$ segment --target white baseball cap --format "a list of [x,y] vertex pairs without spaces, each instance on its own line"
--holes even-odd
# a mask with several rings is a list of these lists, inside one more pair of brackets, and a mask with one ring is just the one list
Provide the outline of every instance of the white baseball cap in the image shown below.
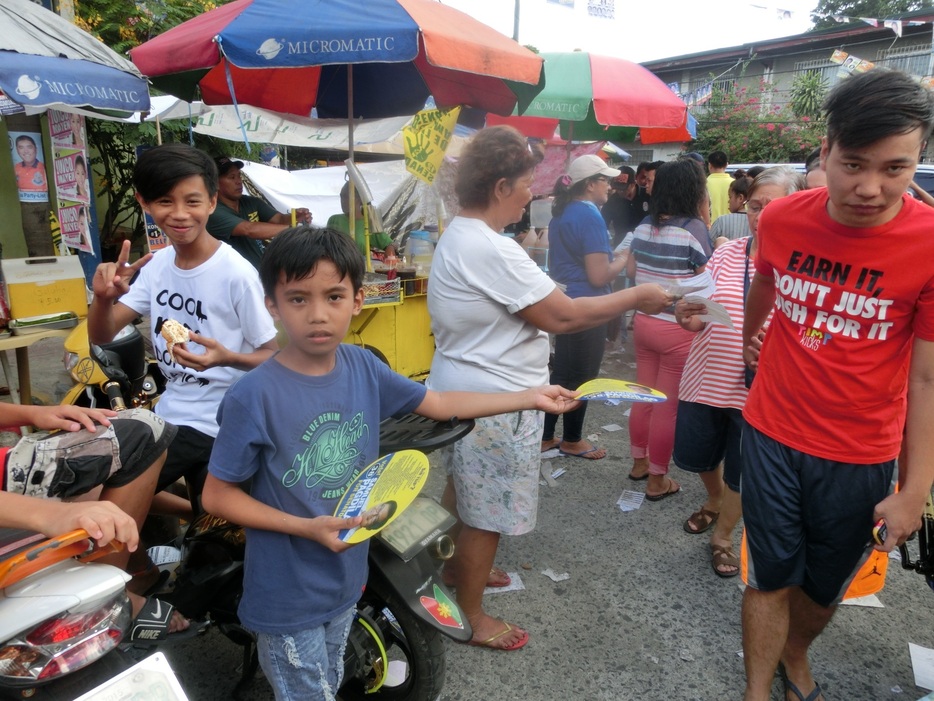
[[609,180],[620,175],[621,171],[610,167],[599,156],[592,154],[580,156],[573,161],[568,170],[568,174],[571,179],[571,186],[588,178],[598,175],[606,176]]

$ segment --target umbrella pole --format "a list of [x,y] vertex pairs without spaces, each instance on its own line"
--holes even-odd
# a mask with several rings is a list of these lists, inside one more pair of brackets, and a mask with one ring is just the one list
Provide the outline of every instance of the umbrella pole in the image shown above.
[[[350,161],[354,163],[354,126],[353,103],[353,66],[348,64],[347,79],[348,105],[348,156]],[[351,235],[355,240],[356,208],[356,188],[352,185],[349,192],[349,224]],[[370,250],[370,235],[365,216],[364,219],[364,232],[365,250],[364,255],[367,272],[373,272]]]
[[571,160],[573,145],[572,146],[573,139],[574,123],[572,120],[569,124],[569,128],[568,139],[566,145],[566,158],[565,169],[566,171],[569,167]]

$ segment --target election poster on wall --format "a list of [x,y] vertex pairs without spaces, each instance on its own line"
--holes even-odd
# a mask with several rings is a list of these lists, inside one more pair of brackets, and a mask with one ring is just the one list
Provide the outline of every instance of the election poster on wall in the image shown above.
[[37,132],[29,132],[9,131],[9,144],[14,166],[14,170],[18,191],[19,201],[33,203],[49,201],[48,189],[41,134]]
[[54,181],[58,198],[58,216],[63,246],[93,254],[90,205],[91,201],[90,182],[86,141],[86,129],[85,118],[81,115],[49,109],[49,127],[53,150]]

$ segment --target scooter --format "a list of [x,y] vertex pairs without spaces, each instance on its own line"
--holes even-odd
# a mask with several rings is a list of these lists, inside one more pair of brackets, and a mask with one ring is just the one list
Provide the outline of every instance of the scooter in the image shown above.
[[90,690],[120,673],[132,663],[117,649],[131,626],[131,609],[124,587],[129,576],[117,568],[91,561],[111,550],[91,551],[88,533],[79,530],[53,539],[21,530],[2,529],[0,536],[0,696],[12,699],[70,699]]
[[100,407],[119,409],[141,407],[151,408],[157,398],[165,390],[165,380],[155,359],[147,355],[145,348],[145,339],[135,325],[128,325],[121,329],[110,343],[99,346],[90,344],[88,339],[87,320],[82,320],[65,339],[63,364],[75,383],[59,403],[93,408]]
[[[344,683],[339,694],[346,701],[365,697],[433,701],[440,694],[444,678],[444,650],[441,634],[463,643],[472,639],[470,624],[439,577],[439,562],[452,556],[454,545],[447,533],[456,520],[434,500],[421,497],[369,542],[369,578],[346,646]],[[242,590],[245,536],[241,527],[202,512],[171,545],[178,545],[178,561],[163,590],[155,593],[192,619],[209,619],[228,638],[243,648],[243,671],[234,695],[240,693],[257,669],[254,634],[242,627],[236,614]],[[66,365],[77,383],[63,401],[95,406],[151,406],[163,388],[155,361],[146,359],[143,337],[134,327],[127,327],[113,343],[96,346],[88,345],[86,331],[79,325],[66,340]],[[380,449],[383,454],[411,447],[427,453],[456,441],[471,431],[474,422],[453,420],[441,423],[411,415],[383,422],[380,428]]]

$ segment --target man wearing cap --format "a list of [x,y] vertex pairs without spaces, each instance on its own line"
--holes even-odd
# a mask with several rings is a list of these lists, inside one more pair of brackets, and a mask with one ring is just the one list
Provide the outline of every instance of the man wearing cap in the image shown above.
[[608,200],[601,210],[602,215],[613,238],[613,247],[619,246],[626,234],[634,230],[644,216],[641,210],[635,201],[638,189],[635,179],[635,172],[630,166],[620,166],[620,175],[610,181],[610,195]]
[[[208,219],[207,230],[214,237],[229,244],[258,270],[263,254],[262,241],[273,237],[286,228],[291,227],[291,215],[278,212],[260,198],[243,194],[243,183],[240,171],[244,165],[243,161],[234,160],[227,156],[214,158],[219,174],[219,185],[217,207]],[[300,208],[296,210],[297,223],[311,224],[312,216],[308,209]]]

